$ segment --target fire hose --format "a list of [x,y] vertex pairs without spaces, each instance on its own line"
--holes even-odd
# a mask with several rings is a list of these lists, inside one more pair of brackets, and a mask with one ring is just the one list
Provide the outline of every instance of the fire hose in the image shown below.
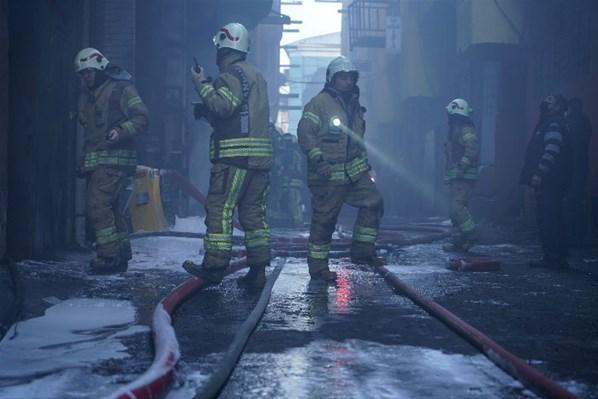
[[[492,362],[536,393],[544,397],[552,399],[565,399],[576,398],[573,394],[549,379],[537,370],[503,348],[481,332],[465,322],[449,311],[430,299],[419,294],[384,267],[376,269],[381,276],[397,291],[408,298],[434,317],[438,319],[484,354]],[[214,378],[214,382],[205,385],[205,389],[198,393],[194,398],[214,397],[221,389],[232,372],[249,335],[255,327],[248,324],[244,329],[246,338],[239,336],[235,338],[234,350],[230,348],[226,358],[227,367],[222,367]],[[170,357],[158,353],[158,348],[165,347],[156,343],[156,354],[154,364],[169,360],[169,369],[151,383],[146,385],[145,391],[138,386],[136,393],[140,396],[113,396],[119,399],[124,398],[138,399],[155,398],[159,396],[154,392],[164,392],[172,380],[172,370],[178,359],[178,343],[176,347],[176,357],[173,350],[169,351]],[[178,288],[183,290],[176,296],[178,300],[169,306],[166,323],[171,330],[170,315],[179,302],[186,296],[201,287],[183,289],[184,284]],[[434,235],[420,238],[422,242],[436,239],[445,233],[437,230]],[[299,255],[300,251],[286,250],[289,256]],[[269,280],[269,291],[280,271],[274,277]],[[146,373],[135,382],[140,382],[146,374],[150,373],[151,367]],[[155,342],[159,329],[154,326]],[[286,253],[284,248],[278,251],[278,256]],[[253,323],[259,322],[260,314],[257,320],[253,317]],[[279,242],[287,242],[292,241],[283,239]],[[160,309],[160,304],[156,309],[156,314]],[[134,382],[128,385],[136,386]],[[393,230],[400,229],[393,226]]]
[[537,370],[506,350],[488,337],[434,301],[420,294],[383,266],[375,269],[396,291],[405,296],[466,340],[500,368],[539,395],[551,399],[575,399],[574,395],[556,383],[549,379]]
[[265,286],[262,290],[260,297],[255,307],[249,316],[241,326],[228,350],[217,371],[211,375],[209,379],[192,399],[209,399],[217,397],[228,380],[240,358],[250,336],[255,329],[259,321],[264,314],[269,301],[274,284],[281,272],[285,262],[286,261],[280,258],[278,264],[269,277]]
[[[153,361],[149,369],[135,380],[113,393],[109,398],[114,399],[157,399],[162,397],[174,379],[174,368],[180,357],[178,342],[173,328],[171,324],[173,313],[180,304],[192,294],[205,286],[205,281],[198,277],[192,277],[185,281],[163,298],[155,308],[152,322],[153,338],[155,353]],[[247,266],[245,258],[231,263],[227,274],[231,274]]]

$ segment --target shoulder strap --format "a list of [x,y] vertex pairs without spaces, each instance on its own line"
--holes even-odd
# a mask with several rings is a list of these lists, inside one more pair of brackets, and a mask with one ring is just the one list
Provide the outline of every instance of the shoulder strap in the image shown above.
[[126,87],[129,83],[126,81],[116,81],[109,98],[108,103],[108,127],[110,128],[122,122],[126,117],[123,113],[120,105],[123,94]]
[[243,100],[241,106],[240,114],[241,120],[241,133],[245,135],[249,134],[249,104],[250,87],[248,79],[245,73],[242,68],[238,65],[233,64],[231,67],[231,72],[237,77],[240,82],[243,96]]

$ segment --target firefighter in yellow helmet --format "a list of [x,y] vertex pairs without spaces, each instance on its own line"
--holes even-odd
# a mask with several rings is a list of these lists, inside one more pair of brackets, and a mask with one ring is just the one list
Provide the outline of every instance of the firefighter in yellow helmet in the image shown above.
[[190,273],[202,277],[207,283],[216,284],[222,280],[231,258],[234,209],[238,209],[239,219],[245,234],[245,243],[250,272],[238,282],[250,288],[259,288],[265,284],[265,267],[270,263],[270,230],[266,220],[265,210],[272,162],[272,140],[268,129],[269,107],[266,82],[258,70],[245,60],[249,49],[249,34],[245,27],[238,23],[229,23],[221,28],[213,40],[217,50],[217,63],[220,73],[214,84],[207,78],[203,68],[192,68],[192,80],[202,100],[203,113],[214,128],[210,144],[210,158],[212,165],[209,188],[206,205],[206,224],[207,230],[204,242],[205,255],[201,266],[187,260],[182,266]]
[[148,124],[148,111],[132,83],[130,73],[110,63],[102,53],[93,48],[85,48],[75,56],[75,71],[80,75],[85,87],[79,103],[79,121],[85,131],[84,156],[79,172],[87,177],[87,212],[95,233],[97,257],[90,263],[91,273],[106,274],[126,271],[128,263],[132,256],[130,243],[128,237],[128,225],[118,206],[118,198],[126,186],[128,176],[135,171],[137,161],[135,147],[135,137],[144,131]]
[[358,216],[354,226],[351,256],[353,262],[375,266],[383,265],[383,260],[376,256],[375,246],[380,220],[383,214],[383,200],[368,172],[370,168],[364,143],[365,123],[364,117],[365,109],[359,103],[358,71],[350,60],[341,56],[331,61],[327,69],[325,88],[306,105],[298,127],[298,137],[300,146],[308,158],[308,183],[312,196],[312,207],[313,211],[308,248],[308,266],[312,279],[334,280],[337,274],[329,270],[328,260],[332,237],[340,210],[344,202],[358,209]]
[[470,117],[472,110],[465,100],[458,98],[451,101],[446,108],[448,119],[449,128],[446,146],[446,166],[445,181],[449,184],[450,202],[450,218],[453,226],[452,237],[452,243],[443,247],[446,251],[466,252],[471,248],[476,240],[476,225],[468,209],[468,200],[478,176],[478,160],[479,152],[478,139],[473,122]]

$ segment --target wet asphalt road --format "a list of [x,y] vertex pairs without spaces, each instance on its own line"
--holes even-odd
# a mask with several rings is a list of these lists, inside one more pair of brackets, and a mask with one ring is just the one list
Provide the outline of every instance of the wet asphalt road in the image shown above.
[[[226,398],[248,397],[439,398],[522,398],[535,396],[443,325],[406,299],[394,293],[379,275],[365,267],[352,265],[347,259],[334,260],[332,268],[339,272],[339,281],[333,285],[310,282],[304,259],[289,258],[274,288],[270,304],[221,397]],[[573,272],[558,272],[529,269],[524,263],[536,256],[538,249],[523,239],[508,234],[499,239],[487,240],[475,250],[480,255],[492,255],[502,262],[501,270],[487,273],[453,272],[446,269],[447,256],[437,243],[410,246],[388,253],[388,268],[417,290],[433,299],[582,398],[598,398],[598,264],[595,253],[584,251],[577,254],[572,260]],[[178,268],[184,258],[199,258],[200,240],[177,238],[145,238],[134,241],[135,258],[128,273],[118,277],[88,277],[81,267],[89,255],[66,254],[60,260],[22,263],[28,297],[25,318],[40,316],[49,307],[48,298],[108,298],[131,302],[136,308],[135,325],[148,326],[156,302],[187,277]],[[182,353],[175,384],[167,398],[189,398],[204,383],[228,347],[238,327],[248,315],[259,295],[239,289],[234,281],[242,272],[226,279],[220,287],[201,291],[182,305],[175,314],[174,323]],[[119,385],[131,381],[148,367],[152,359],[150,333],[145,331],[123,337],[121,341],[127,356],[116,359],[98,361],[78,369],[81,374],[66,395],[37,397],[100,397]],[[0,376],[0,398],[8,398],[12,384],[31,384],[31,378],[7,379]],[[98,396],[98,380],[102,380],[105,387]]]

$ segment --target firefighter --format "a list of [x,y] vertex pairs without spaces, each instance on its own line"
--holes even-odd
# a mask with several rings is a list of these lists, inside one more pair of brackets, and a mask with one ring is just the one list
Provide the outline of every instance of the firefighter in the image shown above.
[[445,145],[446,155],[446,165],[445,180],[449,186],[449,204],[450,218],[453,226],[451,239],[452,243],[442,247],[446,251],[466,252],[471,248],[476,240],[476,225],[468,208],[468,200],[478,177],[478,156],[479,152],[478,139],[473,122],[470,117],[472,110],[464,99],[457,98],[451,101],[446,107],[449,127],[447,141]]
[[282,155],[284,150],[284,146],[282,138],[283,134],[273,123],[269,123],[269,128],[273,143],[273,161],[269,199],[268,215],[271,225],[276,226],[280,226],[284,225],[285,214],[284,213],[284,206],[282,200],[282,188],[284,176],[283,175],[283,159]]
[[248,274],[238,281],[241,285],[258,288],[265,284],[265,268],[270,264],[270,231],[265,214],[267,195],[270,182],[269,175],[272,163],[272,140],[268,129],[269,117],[269,107],[266,82],[257,69],[245,60],[249,49],[249,34],[245,27],[238,23],[229,23],[221,28],[213,39],[217,52],[217,63],[220,73],[214,84],[206,75],[203,68],[192,68],[192,80],[202,100],[204,111],[214,130],[211,137],[209,154],[212,165],[209,189],[206,204],[206,223],[207,231],[204,240],[205,255],[201,266],[187,260],[182,266],[190,273],[201,277],[209,284],[218,284],[223,278],[231,258],[234,209],[238,209],[239,219],[245,233],[245,245],[247,249],[247,260],[250,267]]
[[376,256],[375,246],[380,220],[383,214],[383,200],[369,174],[370,167],[364,142],[365,124],[364,116],[365,110],[359,103],[358,71],[351,61],[344,56],[340,56],[331,61],[326,71],[326,83],[324,89],[306,105],[298,127],[298,137],[300,146],[308,158],[308,183],[312,196],[311,204],[313,209],[308,247],[308,264],[311,279],[336,280],[336,273],[329,270],[328,260],[332,236],[342,204],[346,203],[358,209],[358,216],[353,231],[353,240],[351,250],[351,258],[354,263],[379,266],[384,263],[382,259]]
[[300,151],[297,141],[297,136],[287,133],[282,136],[283,151],[282,156],[283,171],[282,188],[282,199],[283,209],[285,210],[287,226],[292,227],[300,227],[304,225],[304,216],[305,208],[303,192],[305,187],[305,172],[304,159]]
[[535,191],[536,203],[536,216],[543,256],[541,260],[530,262],[530,266],[557,269],[567,268],[567,240],[563,217],[563,198],[571,177],[571,152],[570,139],[565,118],[567,107],[567,100],[561,94],[553,94],[546,97],[541,101],[539,121],[527,147],[525,160],[519,183],[530,186]]
[[274,141],[274,165],[272,173],[272,185],[269,215],[272,221],[282,227],[300,227],[304,225],[304,218],[305,206],[304,202],[305,174],[304,159],[298,146],[296,136],[289,133],[281,134],[275,131],[273,135]]
[[131,82],[131,75],[123,69],[110,63],[102,53],[92,48],[85,48],[75,56],[75,70],[80,76],[86,88],[80,99],[78,118],[85,131],[84,156],[78,172],[87,178],[87,212],[95,233],[97,257],[90,262],[91,273],[106,274],[125,271],[132,256],[131,247],[128,237],[128,224],[121,212],[118,203],[118,198],[127,185],[128,179],[136,169],[137,160],[135,148],[135,137],[146,130],[148,123],[148,111],[136,89]]

